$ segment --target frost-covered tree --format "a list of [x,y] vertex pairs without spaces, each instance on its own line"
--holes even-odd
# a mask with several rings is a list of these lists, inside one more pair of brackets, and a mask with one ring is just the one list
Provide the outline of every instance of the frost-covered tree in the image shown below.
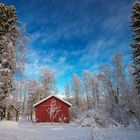
[[81,89],[80,80],[77,74],[74,74],[72,78],[72,85],[74,96],[75,101],[75,105],[78,107],[80,107],[80,94],[81,90],[80,87]]
[[47,96],[53,92],[53,94],[56,90],[55,83],[56,80],[55,79],[54,73],[50,70],[46,68],[47,69],[43,70],[43,74],[42,72],[41,77],[42,89],[44,90],[44,94],[42,94],[42,98],[46,97]]
[[134,73],[133,73],[136,77],[136,86],[138,90],[138,94],[140,99],[140,2],[135,2],[133,5],[132,15],[131,20],[131,25],[133,33],[133,42],[131,46],[132,47],[133,59],[133,63]]
[[99,102],[100,91],[99,90],[99,84],[98,75],[94,77],[92,77],[91,82],[91,86],[93,99],[93,103],[95,110],[97,106],[98,106]]
[[16,80],[15,79],[14,84],[15,89],[13,94],[15,99],[17,99],[18,102],[19,110],[20,113],[23,118],[26,117],[27,111],[27,104],[28,96],[31,91],[32,86],[31,84],[32,80]]
[[20,77],[24,77],[23,73],[22,73],[25,68],[25,64],[27,59],[27,45],[29,38],[26,34],[26,30],[24,25],[22,25],[22,28],[21,26],[18,33],[19,41],[18,39],[18,44],[16,46],[15,58],[16,58],[15,74],[16,77],[18,74],[18,78],[20,75]]
[[32,121],[33,117],[33,105],[40,100],[40,99],[42,92],[41,94],[39,84],[36,80],[30,79],[28,83],[29,88],[28,91],[27,99],[26,106],[26,110],[25,108],[27,116],[29,116],[29,117]]
[[113,85],[116,85],[116,81],[114,81],[113,76],[112,77],[113,72],[110,66],[102,66],[103,74],[100,75],[100,79],[102,82],[104,86],[104,91],[105,97],[104,95],[105,101],[105,105],[104,107],[105,109],[112,119],[118,122],[122,122],[123,121],[122,114],[120,111],[119,104],[119,99],[114,87],[116,87]]
[[87,102],[87,107],[89,110],[90,106],[90,102],[91,88],[91,81],[92,77],[91,73],[87,70],[84,70],[82,74],[83,74],[83,81],[84,91],[86,96]]
[[132,77],[135,77],[135,82],[136,80],[135,85],[136,83],[135,87],[137,90],[138,91],[134,90],[138,93],[133,95],[137,96],[133,99],[135,99],[134,106],[135,106],[134,108],[136,109],[134,109],[136,113],[136,116],[139,120],[140,123],[140,113],[139,109],[140,105],[140,2],[135,2],[132,7],[133,9],[132,8],[131,24],[132,29],[133,33],[133,41],[131,46],[132,50],[133,66],[132,64],[133,68],[132,73],[134,76]]
[[129,106],[130,102],[129,91],[125,76],[125,70],[121,54],[117,53],[113,56],[113,64],[110,68],[110,66],[104,66],[103,69],[103,75],[100,76],[100,77],[102,80],[104,86],[105,96],[105,102],[106,106],[105,106],[107,111],[110,115],[111,118],[116,121],[125,125],[128,125],[129,117],[127,113],[127,109],[131,106]]
[[114,65],[113,73],[112,77],[114,85],[113,84],[114,88],[115,91],[117,99],[118,97],[118,102],[119,100],[119,98],[122,97],[127,99],[128,95],[127,97],[127,91],[128,93],[127,89],[125,77],[125,69],[122,61],[122,57],[121,53],[116,53],[113,57],[113,67]]
[[16,63],[15,60],[15,47],[18,42],[18,34],[17,21],[16,11],[15,7],[11,6],[7,6],[3,4],[0,4],[0,78],[0,101],[1,101],[13,91],[13,77]]
[[19,41],[18,33],[19,31],[17,27],[17,24],[18,20],[16,15],[16,11],[15,7],[11,6],[7,6],[3,4],[0,4],[0,107],[2,108],[3,112],[4,115],[7,116],[9,105],[5,102],[9,101],[5,98],[7,97],[12,93],[14,88],[13,85],[13,81],[16,65],[16,46]]
[[106,66],[105,65],[103,69],[103,73],[104,74],[100,75],[100,79],[102,82],[104,87],[104,91],[105,97],[106,105],[110,112],[112,112],[113,108],[114,108],[114,104],[117,104],[118,102],[118,100],[114,97],[116,97],[114,92],[112,83],[110,78],[110,74],[108,73],[111,73],[110,67]]
[[70,84],[68,82],[65,86],[65,92],[66,98],[69,102],[70,100]]
[[136,110],[140,110],[138,108],[140,107],[138,107],[140,104],[136,102],[138,94],[137,96],[137,92],[136,85],[135,75],[132,75],[133,71],[132,73],[133,69],[133,68],[131,65],[129,68],[129,76],[128,87],[129,91],[128,89],[129,98],[128,96],[129,104],[129,109],[133,110],[135,113]]

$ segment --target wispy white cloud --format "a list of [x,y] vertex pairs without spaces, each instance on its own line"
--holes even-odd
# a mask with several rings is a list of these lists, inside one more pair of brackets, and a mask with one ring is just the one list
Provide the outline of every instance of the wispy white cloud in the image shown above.
[[[118,9],[118,7],[112,6],[114,7],[110,7],[110,11],[112,14],[111,16],[105,19],[102,23],[102,27],[106,29],[110,32],[112,33],[110,34],[120,32],[120,30],[122,34],[124,30],[128,29],[128,27],[130,19],[130,10],[131,12],[130,6],[126,5],[124,6],[123,6]],[[117,7],[117,11],[116,9]]]
[[58,56],[57,55],[58,52],[54,50],[49,52],[49,53],[46,54],[48,55],[42,56],[40,55],[39,52],[32,50],[31,52],[30,50],[29,56],[30,62],[26,63],[25,68],[26,66],[25,72],[26,76],[31,77],[29,78],[33,77],[37,79],[38,79],[40,74],[43,69],[47,68],[53,71],[57,79],[62,76],[64,76],[72,71],[73,67],[73,66],[67,63],[66,58],[67,60],[67,56],[64,52],[64,55]]
[[[87,45],[83,51],[83,54],[81,58],[80,59],[80,64],[82,65],[84,62],[85,67],[90,67],[88,66],[94,67],[92,66],[96,67],[95,66],[97,67],[97,64],[102,62],[100,62],[100,59],[103,58],[107,57],[108,58],[112,56],[109,56],[111,51],[113,50],[113,46],[115,42],[114,43],[114,39],[106,40],[103,38],[101,39],[100,39],[94,42],[91,41],[91,42],[87,44]],[[103,60],[102,63],[106,63],[106,60]]]

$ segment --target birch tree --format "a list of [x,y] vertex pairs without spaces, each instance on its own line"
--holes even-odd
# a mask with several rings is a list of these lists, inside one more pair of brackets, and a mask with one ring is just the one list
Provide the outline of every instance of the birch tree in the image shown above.
[[42,99],[41,96],[42,98],[43,91],[42,93],[41,88],[39,84],[36,80],[32,79],[30,79],[28,83],[29,85],[29,89],[27,97],[27,101],[26,105],[27,103],[26,108],[26,112],[27,116],[30,116],[31,121],[33,118],[33,112],[34,110],[33,105]]
[[65,86],[65,94],[68,101],[70,101],[70,84],[68,82]]
[[54,73],[50,70],[46,68],[47,69],[44,69],[42,74],[41,75],[41,79],[42,87],[44,91],[44,94],[42,94],[42,98],[44,98],[52,93],[54,93],[56,90],[55,84],[56,80],[55,81]]
[[73,91],[74,93],[75,103],[77,107],[80,107],[80,80],[77,74],[74,74],[72,78]]
[[127,91],[126,86],[125,73],[124,75],[125,71],[124,73],[125,69],[124,66],[122,62],[122,55],[120,53],[116,53],[113,58],[113,62],[114,66],[113,64],[114,68],[113,75],[112,75],[114,80],[113,81],[115,85],[116,94],[118,98],[118,100],[120,96],[127,97],[127,93],[126,93]]
[[[92,80],[91,82],[92,77],[91,73],[87,70],[84,70],[82,74],[83,74],[83,81],[84,91],[86,96],[87,102],[87,108],[89,109],[91,107],[90,104],[90,100],[91,96],[90,98],[92,90],[92,89],[91,85],[92,87],[91,83],[92,85]],[[94,98],[93,97],[93,99],[94,99]]]

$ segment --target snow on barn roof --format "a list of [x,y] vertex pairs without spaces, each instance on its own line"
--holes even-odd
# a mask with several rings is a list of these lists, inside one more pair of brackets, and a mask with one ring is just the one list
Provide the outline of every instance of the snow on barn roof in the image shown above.
[[54,97],[58,99],[66,104],[70,106],[71,106],[73,105],[68,102],[60,98],[53,94],[51,94],[51,95],[45,98],[38,102],[33,105],[33,107],[34,107],[47,100],[51,98],[52,97]]

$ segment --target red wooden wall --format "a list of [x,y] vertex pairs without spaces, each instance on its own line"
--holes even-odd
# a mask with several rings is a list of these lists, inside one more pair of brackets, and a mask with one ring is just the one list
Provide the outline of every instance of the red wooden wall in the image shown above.
[[[54,122],[61,122],[61,120],[64,122],[68,123],[69,121],[69,106],[65,103],[58,99],[53,96],[54,97],[52,97],[41,103],[36,106],[35,107],[36,122],[52,122],[52,119],[53,121]],[[55,114],[56,117],[53,119],[50,118],[50,116],[48,112],[49,112],[49,107],[50,109],[51,103],[54,101],[56,101],[56,105],[59,109],[58,113]]]

